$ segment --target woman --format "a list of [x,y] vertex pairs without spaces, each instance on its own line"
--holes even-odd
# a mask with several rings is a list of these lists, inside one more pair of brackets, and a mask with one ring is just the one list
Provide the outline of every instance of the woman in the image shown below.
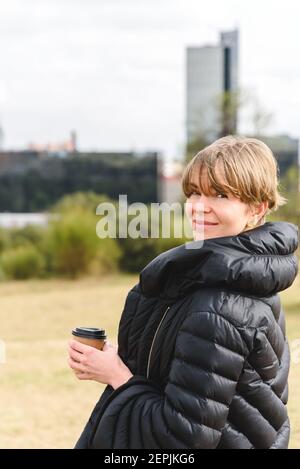
[[285,320],[278,293],[292,285],[297,273],[297,260],[294,254],[298,243],[297,227],[286,222],[265,223],[265,215],[285,202],[277,188],[277,166],[271,150],[263,143],[255,139],[229,136],[218,140],[197,154],[186,167],[183,177],[183,190],[191,207],[188,212],[193,228],[194,241],[170,250],[158,256],[141,271],[139,283],[132,288],[127,297],[119,326],[118,350],[108,343],[102,352],[72,341],[69,348],[69,363],[79,379],[92,379],[108,385],[95,408],[75,448],[163,449],[182,448],[288,448],[290,428],[286,405],[288,394],[289,348],[285,333]]

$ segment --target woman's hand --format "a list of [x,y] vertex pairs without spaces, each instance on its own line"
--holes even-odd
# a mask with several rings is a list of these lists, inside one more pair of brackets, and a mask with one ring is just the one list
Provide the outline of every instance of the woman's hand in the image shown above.
[[69,354],[68,363],[75,373],[78,379],[83,380],[94,380],[104,384],[109,384],[115,389],[128,381],[133,375],[118,355],[117,347],[116,347],[108,342],[105,343],[102,351],[98,350],[95,348],[81,343],[75,340],[71,340],[69,343],[68,352]]

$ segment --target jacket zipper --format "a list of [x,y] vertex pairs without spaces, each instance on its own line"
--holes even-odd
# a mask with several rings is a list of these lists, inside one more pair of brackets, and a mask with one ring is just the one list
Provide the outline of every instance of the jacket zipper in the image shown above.
[[147,374],[146,377],[149,378],[150,365],[151,357],[152,352],[154,343],[158,332],[163,321],[167,313],[170,308],[170,306],[168,306],[157,328],[153,339],[152,342],[148,358],[147,370]]

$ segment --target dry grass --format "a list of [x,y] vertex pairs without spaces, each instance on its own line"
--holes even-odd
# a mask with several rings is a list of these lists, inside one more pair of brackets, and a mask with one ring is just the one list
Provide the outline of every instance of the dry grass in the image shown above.
[[74,377],[67,364],[66,345],[73,327],[80,325],[96,326],[105,328],[111,340],[116,341],[118,321],[128,291],[137,281],[137,276],[115,276],[98,280],[91,279],[72,282],[64,281],[45,281],[13,282],[0,285],[0,309],[1,339],[6,343],[6,362],[0,369],[1,404],[0,409],[0,448],[72,448],[76,441],[96,401],[103,390],[103,386],[95,382],[79,381]]
[[[80,325],[91,325],[105,328],[111,340],[116,340],[118,322],[128,290],[138,281],[138,276],[124,275],[118,275],[100,279],[88,279],[77,281],[37,281],[0,283],[0,319],[1,329],[0,338],[6,343],[6,363],[0,366],[0,384],[1,394],[0,417],[0,448],[72,448],[76,441],[96,401],[104,387],[94,382],[78,381],[68,368],[66,346],[72,327]],[[300,363],[291,363],[289,408],[292,427],[291,448],[300,448]],[[282,299],[287,313],[287,330],[290,341],[300,338],[300,283],[298,278],[294,285],[287,291],[282,293]]]

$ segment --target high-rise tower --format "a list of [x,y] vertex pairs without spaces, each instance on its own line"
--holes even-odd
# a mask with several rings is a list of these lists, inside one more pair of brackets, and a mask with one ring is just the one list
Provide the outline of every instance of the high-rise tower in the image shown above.
[[208,141],[212,141],[222,135],[226,130],[226,126],[232,132],[236,132],[237,122],[237,111],[236,107],[227,101],[233,98],[238,89],[238,30],[227,32],[221,32],[220,37],[220,44],[215,46],[191,47],[187,47],[186,64],[186,112],[187,144],[191,143],[201,136]]

